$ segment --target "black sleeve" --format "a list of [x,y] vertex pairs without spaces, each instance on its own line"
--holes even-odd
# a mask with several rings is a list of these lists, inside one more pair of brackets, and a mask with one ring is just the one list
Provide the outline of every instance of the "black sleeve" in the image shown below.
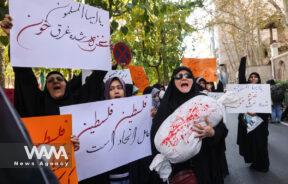
[[125,84],[126,92],[126,97],[129,97],[133,95],[133,84]]
[[76,91],[80,90],[80,89],[82,86],[82,73],[81,73],[77,76],[73,76],[73,78],[67,82],[67,86],[69,86],[69,90],[70,89],[72,93]]
[[34,116],[39,115],[38,113],[41,106],[41,98],[43,97],[43,93],[39,88],[37,80],[31,68],[13,67],[13,68],[15,75],[15,86],[14,100],[15,98],[14,104],[16,109],[22,118],[23,117]]
[[218,84],[217,85],[217,92],[224,92],[224,88],[223,83],[219,80]]
[[228,133],[228,130],[226,126],[223,122],[222,120],[218,125],[214,127],[214,129],[215,133],[213,137],[208,137],[203,139],[203,143],[206,142],[208,146],[209,145],[213,147],[215,146],[216,147],[225,140],[226,137]]
[[246,60],[247,60],[246,56],[244,57],[242,57],[240,61],[239,69],[238,74],[239,84],[243,84],[247,83],[246,80],[245,74],[246,72]]
[[82,103],[91,102],[95,101],[104,100],[104,84],[103,80],[107,72],[108,71],[104,71],[96,70],[92,72],[92,74],[88,77],[86,78],[86,82],[77,93],[77,98],[76,96],[77,102],[75,103]]
[[262,120],[268,122],[268,121],[270,114],[268,113],[257,113],[257,117],[258,116],[262,119],[264,119]]

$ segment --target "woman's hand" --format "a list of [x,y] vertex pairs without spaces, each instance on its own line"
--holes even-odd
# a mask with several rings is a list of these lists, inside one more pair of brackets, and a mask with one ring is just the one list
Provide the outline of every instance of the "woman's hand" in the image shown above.
[[10,35],[10,31],[13,25],[12,23],[12,19],[11,16],[10,16],[6,14],[4,18],[0,23],[0,27],[8,36]]
[[256,113],[248,112],[246,113],[251,116],[256,116]]
[[80,145],[79,138],[78,138],[74,135],[72,136],[71,137],[71,141],[73,145],[74,149],[74,151],[78,151],[80,149]]
[[151,117],[154,118],[157,112],[157,110],[154,106],[151,110]]
[[199,124],[195,124],[193,128],[193,130],[198,134],[195,136],[201,139],[204,139],[206,137],[213,137],[215,135],[215,131],[210,122],[209,122],[207,117],[205,117],[205,120],[206,124],[207,125],[203,126]]

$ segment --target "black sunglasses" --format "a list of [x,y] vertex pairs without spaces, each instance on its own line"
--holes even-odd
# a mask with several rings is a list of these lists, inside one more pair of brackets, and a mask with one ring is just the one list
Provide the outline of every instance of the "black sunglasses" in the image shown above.
[[184,74],[181,73],[179,74],[174,75],[174,79],[177,80],[181,80],[182,78],[191,79],[192,79],[192,75],[188,73],[184,73]]

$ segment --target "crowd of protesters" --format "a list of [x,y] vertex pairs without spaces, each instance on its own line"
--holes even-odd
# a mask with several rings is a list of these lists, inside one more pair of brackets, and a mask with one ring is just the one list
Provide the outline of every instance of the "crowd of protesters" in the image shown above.
[[[110,78],[104,84],[103,79],[107,72],[94,70],[86,80],[84,85],[81,84],[81,74],[68,82],[60,72],[54,71],[47,74],[45,87],[43,91],[39,89],[36,77],[31,68],[13,67],[15,75],[15,108],[21,117],[27,117],[53,115],[60,115],[59,107],[74,104],[119,98],[124,98],[133,95],[133,85],[128,85],[121,79],[117,77]],[[82,181],[79,183],[120,184],[139,184],[143,183],[152,184],[164,183],[155,172],[148,169],[153,157],[159,152],[154,145],[154,137],[157,131],[166,118],[170,116],[179,106],[198,95],[205,95],[209,92],[224,92],[223,84],[219,81],[216,83],[208,82],[202,77],[195,78],[191,70],[183,65],[174,69],[169,83],[166,87],[160,84],[146,87],[142,94],[151,94],[153,107],[150,112],[153,120],[151,132],[152,156],[147,157],[112,170],[103,174]],[[225,151],[226,150],[225,139],[228,133],[225,123],[222,121],[215,127],[208,125],[197,125],[194,130],[203,142],[199,153],[192,158],[184,162],[172,164],[173,171],[171,176],[169,182],[173,184],[219,184],[224,183],[225,176],[229,174]],[[260,172],[267,172],[270,166],[268,151],[268,130],[269,114],[248,112],[239,115],[237,141],[240,155],[243,156],[246,163],[251,163],[250,168]],[[282,114],[281,107],[283,99],[278,90],[273,90],[275,83],[274,81],[269,81],[272,93],[272,122],[279,122],[287,117],[288,112],[287,107]],[[242,57],[240,62],[239,71],[239,84],[261,84],[261,78],[259,74],[253,71],[249,76],[247,81],[245,77],[246,65],[246,57]],[[260,117],[263,121],[253,132],[247,133],[247,121],[254,116]],[[1,23],[2,30],[8,34],[12,26],[12,18],[7,15]],[[77,138],[71,135],[71,140],[77,152],[81,144]],[[273,93],[278,93],[274,98]]]

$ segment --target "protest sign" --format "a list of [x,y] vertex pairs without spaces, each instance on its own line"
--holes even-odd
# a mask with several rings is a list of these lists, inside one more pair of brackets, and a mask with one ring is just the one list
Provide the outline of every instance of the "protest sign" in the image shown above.
[[67,68],[94,69],[111,70],[110,35],[109,12],[101,9],[69,0],[9,0],[9,6],[10,14],[13,18],[13,27],[11,31],[10,41],[11,47],[11,63],[14,66],[29,67]]
[[[125,83],[126,84],[133,84],[130,72],[128,69],[123,69],[125,70],[112,70],[108,71],[103,80],[104,84],[109,78],[117,77],[122,79]],[[87,77],[92,74],[92,71],[90,70],[82,70],[82,84],[84,84],[86,79],[86,77]]]
[[216,81],[216,58],[207,58],[203,59],[193,58],[183,58],[182,61],[183,66],[185,66],[191,69],[193,73],[194,77],[204,77],[206,81],[211,82]]
[[129,69],[125,69],[123,70],[112,70],[108,71],[108,72],[104,78],[103,80],[104,84],[109,78],[117,77],[122,79],[125,83],[126,84],[133,84],[131,76]]
[[109,100],[97,102],[74,105],[62,107],[60,109],[61,114],[72,114],[73,120],[73,134],[77,136],[81,144],[80,149],[75,154],[79,181],[95,176],[149,155],[151,154],[150,131],[152,120],[150,113],[152,106],[152,102],[151,95],[146,95],[144,96],[139,96]]
[[25,161],[27,161],[27,155],[24,149],[24,146],[32,146],[29,136],[25,128],[19,118],[16,112],[7,98],[1,86],[0,87],[0,115],[1,119],[0,128],[1,140],[0,165],[1,169],[0,176],[0,183],[27,183],[32,184],[47,183],[47,179],[48,177],[48,182],[53,183],[57,182],[49,168],[43,168],[38,164],[36,157],[28,160],[36,164],[32,166],[25,166]]
[[244,113],[248,112],[255,113],[271,113],[271,98],[270,85],[264,84],[228,84],[226,87],[227,92],[231,91],[238,95],[240,99],[239,104],[235,107],[226,107],[226,111],[229,113]]
[[216,100],[217,100],[222,96],[225,94],[222,92],[208,92],[207,95],[211,97]]
[[143,92],[146,87],[150,85],[149,84],[148,78],[146,74],[143,66],[135,66],[129,65],[128,67],[130,71],[132,79],[136,87],[140,89],[141,92]]
[[56,176],[60,184],[72,183],[78,183],[75,160],[74,157],[74,152],[70,141],[72,133],[72,119],[71,115],[63,115],[61,116],[46,116],[26,118],[22,118],[22,122],[23,121],[32,139],[32,142],[38,146],[44,145],[55,146],[64,145],[64,149],[68,156],[68,160],[64,159],[55,160],[55,159],[48,160],[47,162],[43,163],[43,165],[49,165],[52,170]]

